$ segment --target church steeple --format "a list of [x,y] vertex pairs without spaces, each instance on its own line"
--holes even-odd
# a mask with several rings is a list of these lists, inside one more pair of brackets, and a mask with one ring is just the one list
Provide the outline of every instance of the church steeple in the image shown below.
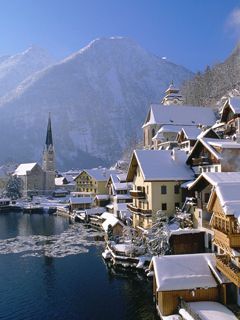
[[173,81],[172,81],[168,88],[165,92],[166,94],[162,101],[162,104],[165,105],[182,105],[183,103],[183,98],[181,94],[179,89],[175,87],[174,86]]
[[55,154],[54,150],[52,133],[51,120],[51,116],[49,112],[49,114],[46,138],[43,154],[43,166],[42,166],[44,171],[55,171]]
[[47,128],[47,132],[45,145],[47,148],[47,149],[51,146],[53,146],[52,132],[51,123],[51,114],[49,113],[48,123]]

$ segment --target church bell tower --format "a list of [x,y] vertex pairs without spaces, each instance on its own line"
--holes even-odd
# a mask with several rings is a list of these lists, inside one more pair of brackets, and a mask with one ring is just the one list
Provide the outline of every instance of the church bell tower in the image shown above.
[[49,193],[54,190],[55,184],[55,153],[53,143],[52,133],[51,120],[51,116],[49,112],[48,124],[47,127],[47,132],[45,144],[43,154],[43,159],[42,168],[45,173],[45,193]]

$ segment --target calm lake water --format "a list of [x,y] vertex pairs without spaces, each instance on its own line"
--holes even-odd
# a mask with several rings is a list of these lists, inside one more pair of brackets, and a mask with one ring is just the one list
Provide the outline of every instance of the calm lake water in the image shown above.
[[151,279],[146,279],[143,274],[116,270],[107,267],[101,256],[103,243],[95,241],[96,231],[88,229],[81,224],[69,225],[68,219],[46,215],[30,215],[19,213],[0,214],[0,319],[29,320],[38,319],[95,320],[102,319],[153,320],[158,319],[152,300],[152,288]]

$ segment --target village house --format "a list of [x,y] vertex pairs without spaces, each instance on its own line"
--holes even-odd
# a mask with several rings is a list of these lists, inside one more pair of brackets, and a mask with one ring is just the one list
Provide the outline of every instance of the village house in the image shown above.
[[193,201],[190,197],[188,203],[191,203],[188,208],[188,212],[192,213],[193,221],[193,227],[197,229],[202,230],[205,234],[205,248],[210,251],[216,251],[216,246],[212,243],[213,235],[213,231],[210,225],[210,221],[212,217],[212,212],[207,211],[207,206],[210,196],[212,189],[218,185],[218,184],[225,183],[240,182],[240,172],[204,172],[193,182],[189,185],[189,189],[190,193],[194,195],[195,201]]
[[229,139],[217,139],[207,138],[203,137],[198,139],[192,150],[189,155],[186,163],[191,166],[197,176],[203,172],[229,172],[240,171],[240,162],[237,160],[240,156],[240,143],[233,141]]
[[[178,314],[178,309],[181,308],[185,315],[184,319],[192,319],[189,314],[190,308],[189,303],[202,301],[206,302],[217,302],[226,303],[226,284],[227,280],[219,273],[216,267],[216,262],[215,255],[211,253],[206,253],[202,254],[179,255],[161,256],[157,256],[153,257],[151,262],[150,267],[154,272],[153,285],[153,293],[158,312],[161,318],[165,316],[176,315]],[[229,319],[227,318],[213,318],[216,319]],[[228,310],[222,306],[223,310]]]
[[[144,149],[157,149],[162,144],[176,141],[177,133],[184,127],[200,127],[198,126],[211,127],[215,123],[216,119],[213,109],[209,107],[200,107],[186,106],[182,105],[182,100],[178,89],[176,89],[171,85],[169,89],[165,92],[167,93],[161,104],[152,104],[142,127],[144,136]],[[171,148],[175,146],[174,144]]]
[[237,138],[236,134],[239,135],[240,129],[240,97],[230,97],[225,103],[222,108],[221,113],[221,117],[219,123],[217,127],[223,134],[226,137],[230,137],[234,136],[234,138]]
[[121,219],[127,218],[128,217],[129,219],[130,215],[129,211],[127,208],[127,203],[131,203],[132,201],[132,197],[130,194],[130,189],[132,189],[132,184],[128,182],[126,182],[126,174],[111,174],[108,180],[107,185],[110,202],[110,203],[113,207],[112,211],[115,216]]
[[175,215],[176,207],[180,207],[182,203],[182,192],[180,185],[184,182],[193,179],[193,173],[191,169],[185,165],[186,157],[185,152],[178,150],[135,150],[132,156],[127,176],[127,181],[133,183],[133,189],[129,192],[133,198],[133,203],[128,205],[129,210],[132,212],[133,218],[133,227],[147,229],[151,227],[154,216],[157,211],[162,210],[168,217]]
[[234,303],[240,305],[240,295],[239,291],[240,285],[240,217],[240,198],[239,194],[240,186],[240,182],[224,183],[220,183],[213,189],[208,203],[207,210],[212,213],[211,223],[210,223],[213,230],[214,236],[213,240],[214,244],[217,248],[216,266],[231,282],[227,288],[227,303],[232,304]]
[[116,170],[112,170],[104,168],[94,168],[92,169],[86,169],[82,170],[74,180],[76,183],[76,191],[88,194],[89,193],[94,196],[97,195],[108,195],[108,190],[106,185],[109,178],[111,174],[117,173],[121,173],[120,172]]
[[192,149],[197,141],[200,137],[219,139],[220,138],[215,132],[212,128],[207,129],[198,127],[183,127],[179,132],[176,139],[181,150],[184,150],[188,155]]
[[111,228],[112,236],[116,237],[117,236],[122,236],[124,225],[120,220],[115,217],[115,216],[108,212],[104,212],[100,217],[100,219],[102,222],[102,227],[106,234],[108,233],[109,229],[110,228]]
[[92,206],[92,197],[88,196],[83,196],[81,197],[71,197],[69,200],[69,211],[73,212],[73,210],[81,210],[90,209]]

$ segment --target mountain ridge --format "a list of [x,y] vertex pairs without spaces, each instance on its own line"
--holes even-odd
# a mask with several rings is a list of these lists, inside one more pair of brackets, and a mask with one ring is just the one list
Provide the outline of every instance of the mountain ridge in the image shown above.
[[[139,139],[141,132],[141,127],[150,103],[161,101],[164,91],[173,79],[177,86],[187,79],[191,78],[193,74],[185,68],[166,61],[148,52],[132,40],[118,37],[93,40],[91,43],[61,61],[35,73],[27,78],[17,87],[0,100],[1,113],[0,124],[0,147],[6,150],[6,155],[0,155],[0,162],[7,159],[15,160],[14,157],[18,157],[18,161],[27,161],[40,159],[43,144],[48,112],[52,114],[53,133],[58,163],[60,168],[81,167],[89,167],[102,164],[107,165],[117,160],[131,141]],[[14,143],[10,145],[2,138],[4,133],[9,135]],[[14,124],[14,129],[11,133],[6,124],[10,121]],[[20,140],[21,148],[15,145]]]

